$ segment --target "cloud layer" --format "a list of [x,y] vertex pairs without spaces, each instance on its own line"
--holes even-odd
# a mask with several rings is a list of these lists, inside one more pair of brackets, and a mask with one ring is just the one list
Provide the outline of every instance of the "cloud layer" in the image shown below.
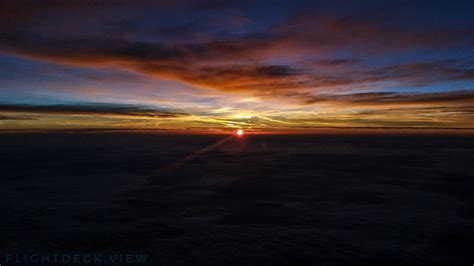
[[[318,110],[327,106],[361,109],[372,108],[371,112],[379,112],[381,108],[406,106],[440,111],[455,107],[469,109],[473,106],[474,62],[472,56],[474,44],[474,23],[465,10],[469,3],[460,2],[447,6],[443,11],[443,3],[422,1],[416,3],[423,11],[412,9],[412,4],[398,1],[382,5],[375,2],[361,3],[358,7],[311,1],[296,1],[290,4],[277,1],[274,5],[253,4],[245,1],[83,1],[44,0],[40,2],[26,1],[3,1],[0,5],[0,52],[6,55],[75,68],[85,68],[94,71],[112,67],[135,73],[126,82],[134,82],[136,75],[151,80],[172,80],[196,88],[200,96],[222,94],[220,105],[211,106],[210,110],[239,103],[224,95],[245,95],[260,99],[250,111],[264,110],[268,112],[277,113],[296,108],[309,113],[308,105]],[[181,116],[134,107],[114,106],[22,106],[10,107],[4,105],[0,112],[16,111],[21,112],[118,115],[152,117]],[[100,74],[90,75],[98,82],[110,82],[111,73],[102,78]],[[199,109],[199,101],[186,98],[195,110]],[[283,105],[268,106],[266,100],[277,101]],[[169,89],[168,98],[175,99],[177,94]],[[465,112],[455,113],[467,119]],[[131,96],[137,89],[130,86]],[[175,109],[187,109],[177,105]],[[453,115],[453,121],[459,119]]]
[[148,118],[170,118],[187,116],[187,114],[178,112],[164,111],[145,107],[130,105],[109,104],[93,103],[95,104],[69,105],[37,105],[15,104],[0,104],[0,112],[11,113],[22,113],[45,114],[68,115],[87,115],[110,116],[122,116]]

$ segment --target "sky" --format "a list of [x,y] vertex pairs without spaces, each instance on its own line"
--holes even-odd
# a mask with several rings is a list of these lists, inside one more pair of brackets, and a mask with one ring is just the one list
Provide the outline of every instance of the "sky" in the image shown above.
[[337,1],[268,1],[164,0],[160,1],[106,0],[5,0],[0,2],[0,129],[87,129],[94,128],[228,131],[241,128],[251,131],[308,131],[324,127],[401,128],[474,128],[474,1]]

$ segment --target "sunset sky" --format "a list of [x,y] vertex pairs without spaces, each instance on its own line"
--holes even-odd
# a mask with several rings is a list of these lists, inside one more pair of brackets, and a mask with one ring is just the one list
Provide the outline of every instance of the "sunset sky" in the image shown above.
[[474,1],[232,1],[201,1],[53,0],[34,1],[10,0],[0,2],[0,129],[139,128],[198,130],[233,130],[240,128],[251,130],[309,130],[325,127],[371,127],[474,128]]

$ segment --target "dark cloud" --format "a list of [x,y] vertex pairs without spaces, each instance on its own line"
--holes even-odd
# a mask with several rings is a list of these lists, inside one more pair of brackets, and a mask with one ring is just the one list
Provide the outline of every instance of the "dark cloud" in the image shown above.
[[115,83],[137,82],[142,80],[143,78],[141,75],[134,73],[123,71],[115,71],[111,70],[107,71],[94,71],[87,72],[87,71],[80,73],[75,74],[87,80],[98,82]]
[[371,70],[361,74],[367,76],[367,79],[390,80],[397,80],[408,84],[421,86],[444,81],[469,79],[473,78],[474,66],[473,62],[458,60],[439,60],[435,61],[431,61],[403,64],[396,64]]
[[[88,20],[74,15],[78,12],[90,12],[92,18],[99,29],[110,22],[100,19],[100,14],[105,14],[109,17],[118,18],[122,13],[116,10],[163,10],[167,8],[190,9],[209,11],[240,7],[246,4],[239,1],[145,1],[138,3],[134,1],[71,1],[47,0],[40,3],[36,1],[6,1],[2,3],[0,29],[0,49],[7,52],[57,63],[96,66],[112,64],[161,78],[175,79],[200,86],[223,90],[248,90],[263,91],[289,89],[324,89],[347,86],[366,87],[373,83],[384,81],[394,81],[407,85],[421,86],[449,80],[462,80],[473,79],[473,69],[460,67],[449,61],[427,62],[393,65],[376,68],[365,66],[361,70],[350,67],[362,61],[354,59],[332,59],[316,60],[314,64],[297,66],[269,64],[264,61],[272,58],[302,56],[310,57],[340,49],[354,50],[371,57],[383,51],[392,50],[460,46],[472,45],[474,40],[471,27],[414,29],[393,25],[381,19],[382,15],[376,12],[368,12],[363,16],[343,16],[317,11],[307,11],[283,21],[276,22],[267,30],[249,31],[244,34],[222,35],[212,33],[212,29],[205,30],[211,23],[199,21],[156,26],[148,34],[137,26],[132,28],[134,38],[120,32],[120,27],[105,28],[112,31],[93,34],[95,29],[79,26]],[[196,29],[204,32],[205,38],[197,40]],[[331,72],[332,68],[345,66],[349,69]],[[188,42],[174,42],[178,35]],[[56,23],[64,19],[64,27]],[[61,16],[53,21],[54,14]],[[134,20],[133,16],[122,19]],[[75,16],[68,18],[69,12]]]
[[205,87],[215,88],[226,91],[251,90],[272,90],[285,87],[287,89],[301,87],[298,80],[306,78],[299,70],[283,65],[232,65],[192,67],[177,66],[169,68],[165,65],[149,64],[143,64],[140,70],[151,75],[167,76],[197,85]]
[[[358,15],[341,15],[319,10],[299,10],[295,16],[283,17],[264,25],[255,25],[244,31],[228,30],[235,24],[241,26],[249,21],[239,10],[249,2],[235,1],[89,1],[32,0],[28,1],[3,1],[0,5],[0,51],[54,63],[92,67],[112,66],[134,71],[148,76],[185,82],[196,86],[226,91],[247,91],[263,97],[293,98],[306,104],[331,103],[352,106],[432,105],[440,107],[447,105],[474,105],[473,92],[403,94],[399,93],[353,93],[360,89],[379,90],[382,83],[389,82],[398,86],[426,86],[451,81],[474,80],[474,64],[466,60],[432,60],[421,59],[416,62],[400,63],[371,64],[371,60],[378,59],[392,53],[412,52],[421,49],[450,49],[454,47],[466,47],[474,44],[473,28],[466,25],[455,27],[412,27],[392,22],[398,11],[382,12],[368,10]],[[149,117],[178,117],[186,114],[157,110],[140,106],[104,105],[37,106],[27,105],[0,105],[0,112],[142,116]],[[84,77],[94,81],[125,81],[139,79],[139,75],[86,73]],[[159,19],[162,13],[177,14],[174,19]],[[340,50],[349,55],[333,57]]]
[[314,89],[340,86],[364,86],[383,81],[396,81],[403,85],[422,86],[452,80],[466,80],[474,78],[474,69],[455,60],[444,60],[392,65],[364,70],[348,68],[334,72],[323,72],[320,68],[328,68],[335,66],[347,66],[360,62],[353,59],[336,59],[320,60],[315,63],[318,68],[302,66],[297,71],[291,66],[256,64],[253,60],[263,57],[260,53],[273,48],[268,36],[261,35],[245,40],[238,39],[216,40],[200,44],[169,45],[161,43],[102,38],[66,39],[60,37],[42,36],[36,33],[11,32],[7,31],[2,34],[0,46],[12,52],[60,63],[90,65],[117,64],[130,69],[154,76],[179,80],[193,84],[223,90],[248,90],[265,91],[277,89]]
[[325,59],[321,60],[318,60],[311,63],[316,66],[329,67],[335,67],[352,65],[358,63],[362,61],[363,60],[357,59]]
[[247,5],[251,3],[251,1],[245,0],[228,0],[224,1],[218,0],[202,0],[200,1],[189,1],[194,8],[204,10],[206,11],[211,10],[220,10],[234,8],[239,8],[245,5]]
[[455,28],[431,27],[420,28],[414,27],[404,27],[395,25],[390,17],[381,18],[378,11],[369,12],[353,16],[349,16],[341,17],[330,14],[314,11],[312,12],[306,12],[291,19],[281,27],[275,29],[280,39],[285,40],[301,47],[316,47],[320,50],[331,50],[345,48],[362,51],[369,52],[368,55],[375,53],[387,52],[391,50],[402,50],[418,48],[428,48],[462,46],[466,47],[474,43],[473,30],[472,26],[467,26]]
[[396,93],[392,92],[362,93],[335,95],[321,95],[299,94],[289,95],[295,97],[300,97],[307,104],[327,102],[346,104],[352,104],[360,106],[375,105],[379,106],[390,105],[432,105],[439,106],[456,104],[467,105],[472,105],[474,108],[474,91],[453,91],[455,92],[437,93],[421,93],[417,94],[413,93]]
[[[200,86],[210,87],[222,90],[246,90],[265,91],[277,89],[294,89],[298,88],[309,89],[350,86],[366,86],[376,82],[389,81],[395,81],[401,84],[413,86],[422,86],[452,80],[469,80],[474,78],[474,70],[465,66],[460,66],[459,62],[451,60],[433,61],[405,64],[389,65],[368,70],[347,68],[334,72],[320,71],[322,69],[303,66],[296,68],[283,65],[257,64],[249,62],[252,57],[258,57],[255,51],[262,47],[261,42],[266,42],[263,37],[245,42],[233,41],[215,41],[203,44],[169,46],[157,43],[141,42],[133,42],[117,39],[67,39],[43,38],[38,36],[13,33],[5,33],[2,37],[1,45],[12,52],[20,53],[50,61],[71,64],[77,64],[93,66],[97,65],[116,64],[148,75],[179,80]],[[318,67],[329,68],[336,66],[351,66],[359,61],[351,59],[339,59],[337,60],[322,60],[315,63]],[[250,45],[255,45],[255,49]]]
[[0,114],[0,121],[5,120],[35,120],[37,119],[32,117],[18,116],[9,116]]
[[159,110],[140,106],[116,104],[107,104],[93,103],[95,104],[61,105],[37,105],[15,104],[0,104],[0,112],[11,113],[22,113],[45,114],[84,115],[125,116],[138,117],[161,118],[169,118],[187,116],[186,113]]
[[[51,21],[52,17],[46,18],[44,14],[59,15],[74,15],[87,13],[91,15],[108,14],[115,12],[115,16],[119,18],[123,17],[124,13],[130,12],[133,14],[151,10],[157,12],[162,11],[166,12],[183,10],[187,11],[204,10],[202,11],[215,10],[221,10],[240,7],[249,3],[248,1],[224,1],[202,0],[142,0],[139,2],[132,0],[42,0],[41,2],[33,0],[5,0],[0,3],[0,29],[9,26],[24,26],[35,21]],[[84,18],[84,20],[90,19],[91,16]],[[92,29],[81,29],[87,31]]]

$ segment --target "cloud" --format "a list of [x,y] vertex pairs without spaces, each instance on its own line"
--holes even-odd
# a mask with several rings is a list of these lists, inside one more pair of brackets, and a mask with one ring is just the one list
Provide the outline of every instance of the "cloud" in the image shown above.
[[198,9],[206,11],[213,10],[219,10],[235,8],[239,8],[245,5],[247,5],[251,3],[251,1],[245,0],[229,0],[225,1],[213,0],[202,0],[200,1],[189,1],[187,2],[191,2],[192,7]]
[[255,90],[271,90],[281,88],[289,89],[294,88],[301,87],[305,77],[299,70],[283,65],[235,65],[213,66],[205,66],[197,68],[189,67],[179,67],[171,70],[165,66],[149,64],[143,64],[140,70],[151,75],[164,75],[168,77],[174,77],[183,81],[203,87],[214,88],[224,91]]
[[145,107],[133,105],[110,104],[100,103],[87,103],[89,104],[67,105],[37,105],[15,104],[0,104],[0,112],[11,113],[20,113],[43,114],[72,115],[88,115],[111,116],[126,116],[135,117],[158,118],[173,118],[186,116],[189,114],[178,112],[166,111]]
[[397,25],[394,18],[402,16],[404,11],[395,12],[391,10],[386,17],[387,11],[373,10],[359,13],[354,15],[342,16],[310,10],[301,13],[291,18],[284,24],[275,28],[278,38],[287,45],[292,45],[310,49],[315,47],[319,50],[330,51],[336,49],[347,48],[353,50],[363,51],[370,55],[417,48],[443,48],[461,46],[467,47],[474,43],[473,30],[470,26],[452,28],[442,27],[427,27],[419,28],[414,25],[410,27]]
[[474,76],[474,62],[461,60],[437,60],[435,61],[428,61],[404,64],[395,64],[374,69],[361,74],[368,80],[372,79],[377,80],[394,80],[411,85],[420,86],[436,83],[443,81],[463,80],[472,79]]
[[358,59],[320,59],[310,63],[314,66],[321,67],[335,67],[348,66],[362,62],[362,60]]
[[394,105],[398,106],[409,105],[433,105],[438,107],[445,105],[470,105],[474,106],[474,91],[453,91],[455,92],[435,93],[395,93],[391,92],[361,93],[334,95],[320,95],[296,94],[291,96],[303,98],[306,104],[321,103],[327,103],[327,102],[339,104],[365,106],[383,106]]
[[[406,125],[445,126],[460,125],[472,119],[474,100],[473,91],[460,91],[437,93],[398,93],[398,88],[432,92],[430,86],[457,82],[467,89],[474,78],[474,62],[464,55],[474,43],[474,33],[469,20],[450,26],[442,18],[427,21],[422,18],[406,21],[403,6],[393,10],[380,10],[363,3],[360,11],[342,10],[309,7],[297,1],[287,11],[285,5],[265,6],[267,12],[262,15],[260,5],[252,5],[247,1],[128,1],[124,0],[78,1],[43,0],[40,5],[34,0],[0,2],[0,53],[63,65],[65,69],[82,69],[76,75],[94,85],[92,89],[111,94],[107,99],[119,99],[118,94],[132,97],[129,102],[161,102],[154,90],[167,90],[159,94],[165,103],[178,103],[195,115],[156,108],[138,105],[102,104],[50,105],[16,105],[0,104],[0,112],[7,113],[0,120],[20,118],[9,113],[108,116],[138,118],[181,118],[184,122],[171,119],[172,127],[214,126],[223,127],[229,124],[239,126],[242,122],[255,127],[276,126],[310,127],[335,124],[345,126],[361,125],[396,126]],[[158,86],[153,79],[180,81],[200,89],[188,96],[175,90],[177,86]],[[254,111],[253,118],[244,120],[233,118],[233,112],[239,109]],[[244,104],[238,101],[235,91],[260,100]],[[71,84],[65,75],[55,71],[61,82],[58,86]],[[212,102],[203,102],[194,95],[214,95]],[[223,114],[211,113],[214,108],[234,108]],[[325,117],[304,117],[320,110]],[[295,108],[302,111],[287,119]],[[144,89],[142,80],[150,81]]]
[[[264,94],[276,90],[320,90],[365,88],[384,81],[396,82],[401,85],[422,86],[452,80],[470,80],[474,78],[472,67],[462,67],[451,61],[431,61],[375,67],[362,63],[382,53],[423,48],[465,47],[474,44],[473,32],[470,27],[413,29],[381,20],[384,16],[374,11],[357,16],[346,16],[310,10],[275,22],[266,28],[239,33],[223,34],[209,27],[218,16],[234,20],[236,16],[218,13],[195,22],[168,23],[149,26],[153,30],[145,31],[143,25],[147,20],[140,21],[130,14],[149,9],[163,12],[170,8],[181,10],[186,14],[190,12],[206,12],[227,9],[239,10],[246,4],[234,1],[224,3],[217,1],[179,1],[175,3],[168,1],[145,1],[138,4],[133,1],[58,1],[48,0],[39,5],[30,0],[18,5],[15,1],[6,1],[1,15],[5,15],[0,24],[0,50],[15,54],[56,63],[94,67],[114,65],[133,70],[153,77],[183,81],[192,85],[226,91],[253,91]],[[313,59],[311,64],[301,64],[296,57],[311,58],[339,50],[351,50],[365,56],[364,60],[348,58]],[[112,21],[123,21],[132,20],[137,24],[130,32],[122,33],[120,27],[111,27]],[[86,11],[96,15],[89,20],[76,14]],[[268,63],[275,58],[285,59],[285,63]],[[121,20],[123,13],[117,10],[132,10]],[[98,25],[93,28],[83,26],[89,24]],[[101,19],[100,13],[106,15],[108,19]],[[45,12],[52,18],[41,16]],[[180,35],[180,42],[175,38]]]
[[36,120],[36,118],[21,116],[13,116],[1,115],[0,113],[0,121],[13,120]]

